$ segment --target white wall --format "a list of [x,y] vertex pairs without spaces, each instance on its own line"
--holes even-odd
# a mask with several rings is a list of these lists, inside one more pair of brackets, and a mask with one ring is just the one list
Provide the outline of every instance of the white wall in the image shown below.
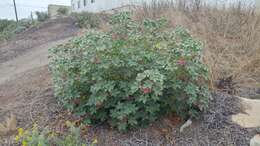
[[[75,9],[72,10],[75,12],[87,11],[92,12],[98,12],[106,10],[110,10],[114,8],[120,7],[125,5],[136,4],[134,5],[142,4],[144,2],[150,2],[153,0],[95,0],[95,2],[93,3],[91,3],[91,0],[86,0],[87,2],[87,4],[84,8],[84,0],[76,0],[72,0],[72,6],[75,6]],[[80,5],[81,5],[79,9],[78,8],[78,2],[80,1]]]
[[260,0],[256,0],[256,6],[259,11],[260,11]]

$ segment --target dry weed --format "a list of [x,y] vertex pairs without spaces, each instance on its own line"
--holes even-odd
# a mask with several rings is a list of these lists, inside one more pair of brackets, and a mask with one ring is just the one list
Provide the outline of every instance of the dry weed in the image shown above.
[[10,134],[14,132],[15,131],[16,131],[17,126],[17,122],[16,118],[12,113],[11,115],[8,119],[7,117],[5,123],[0,123],[0,134],[1,136],[5,136]]
[[168,19],[171,23],[171,27],[175,27],[181,25],[187,28],[197,38],[203,42],[204,46],[203,54],[205,63],[207,64],[210,70],[210,73],[212,88],[216,88],[217,83],[222,80],[231,77],[235,86],[234,89],[239,90],[242,88],[260,88],[260,20],[260,14],[255,12],[255,10],[246,6],[239,2],[237,5],[227,7],[223,4],[222,6],[217,8],[204,4],[198,0],[187,1],[183,0],[177,0],[178,3],[157,1],[149,5],[145,4],[143,8],[136,11],[136,19],[141,20],[145,18],[159,18],[163,17]]

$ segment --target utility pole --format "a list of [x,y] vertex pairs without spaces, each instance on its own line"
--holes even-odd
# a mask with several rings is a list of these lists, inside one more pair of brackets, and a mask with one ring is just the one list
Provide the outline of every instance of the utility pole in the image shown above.
[[34,20],[33,16],[33,12],[31,10],[31,19],[32,23]]
[[16,4],[15,0],[13,0],[15,13],[16,19],[17,23],[18,22],[18,18],[17,11]]

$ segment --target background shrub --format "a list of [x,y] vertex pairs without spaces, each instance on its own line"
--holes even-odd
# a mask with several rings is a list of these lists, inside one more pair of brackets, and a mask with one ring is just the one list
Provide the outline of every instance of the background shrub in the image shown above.
[[15,26],[16,24],[16,22],[11,20],[7,20],[3,19],[5,20],[0,20],[0,32],[2,32],[6,30],[7,29],[9,28],[7,27]]
[[20,19],[16,28],[15,33],[19,33],[24,31],[32,27],[37,25],[37,21],[35,21],[31,19],[21,19],[21,21]]
[[184,118],[191,117],[197,117],[200,111],[204,110],[207,106],[209,93],[205,82],[208,76],[207,69],[201,62],[201,44],[193,39],[189,33],[184,29],[180,27],[173,30],[166,29],[167,22],[164,20],[144,20],[143,23],[137,23],[131,19],[129,13],[121,13],[112,17],[111,23],[112,27],[111,32],[106,33],[93,31],[89,32],[83,37],[77,38],[64,45],[59,46],[50,50],[51,54],[51,60],[50,67],[52,71],[55,88],[55,94],[62,103],[68,108],[80,115],[86,117],[86,121],[90,121],[93,123],[106,121],[120,130],[126,130],[133,127],[145,125],[168,113],[175,112]]
[[10,20],[1,20],[0,18],[0,42],[5,41],[11,38],[17,33],[18,33],[22,32],[31,27],[37,24],[35,23],[37,22],[30,20],[32,19],[23,19],[19,20],[18,24],[16,21]]
[[72,16],[76,19],[77,23],[78,26],[82,28],[88,28],[86,29],[93,28],[98,28],[101,22],[101,21],[98,15],[93,13],[86,12],[83,12],[79,13],[73,13]]
[[10,38],[11,37],[12,37],[15,32],[16,26],[17,28],[17,23],[15,21],[9,20],[0,20],[0,42],[3,41],[4,41]]
[[47,21],[45,20],[49,19],[49,16],[47,12],[41,12],[37,11],[36,13],[37,17],[37,20],[40,22]]
[[65,8],[60,8],[57,10],[58,14],[58,15],[63,16],[65,16],[69,14],[69,9],[64,7]]

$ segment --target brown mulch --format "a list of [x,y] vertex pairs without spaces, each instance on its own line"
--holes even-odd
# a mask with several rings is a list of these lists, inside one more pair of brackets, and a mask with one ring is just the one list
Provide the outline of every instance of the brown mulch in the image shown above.
[[[218,92],[213,94],[212,99],[210,102],[208,111],[202,114],[199,120],[193,120],[193,124],[189,128],[185,129],[183,133],[180,133],[180,127],[184,122],[180,120],[177,116],[172,116],[164,118],[155,122],[146,128],[142,128],[138,129],[125,133],[121,133],[111,128],[107,125],[105,123],[101,123],[98,125],[88,127],[88,133],[84,136],[87,142],[91,143],[96,137],[99,141],[98,145],[101,146],[210,146],[249,146],[250,139],[257,133],[255,129],[251,129],[243,128],[236,124],[231,121],[231,115],[241,112],[240,102],[237,98],[222,92]],[[61,127],[59,124],[63,123],[67,120],[75,120],[75,117],[71,116],[65,112],[61,119],[57,119],[59,128]]]
[[105,126],[99,126],[94,128],[90,130],[93,137],[98,137],[100,142],[100,146],[106,145],[131,146],[159,146],[163,145],[168,146],[231,146],[248,146],[251,138],[256,134],[255,129],[249,129],[243,128],[236,124],[231,121],[231,115],[241,112],[240,105],[238,99],[234,97],[224,93],[214,93],[213,98],[210,102],[208,111],[203,114],[199,120],[194,120],[192,126],[188,128],[182,133],[180,133],[179,129],[182,123],[175,123],[171,120],[166,119],[158,121],[147,128],[133,131],[126,134],[122,134],[104,127]]

